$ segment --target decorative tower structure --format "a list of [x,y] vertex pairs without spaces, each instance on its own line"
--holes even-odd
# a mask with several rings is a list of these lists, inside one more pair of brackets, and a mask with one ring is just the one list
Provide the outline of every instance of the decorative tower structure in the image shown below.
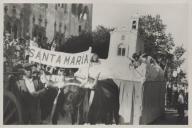
[[144,48],[144,44],[143,42],[140,38],[138,33],[139,21],[139,16],[132,16],[128,21],[128,25],[123,27],[120,27],[116,29],[110,33],[110,42],[108,58],[125,57],[132,57],[133,53],[138,52],[143,52]]

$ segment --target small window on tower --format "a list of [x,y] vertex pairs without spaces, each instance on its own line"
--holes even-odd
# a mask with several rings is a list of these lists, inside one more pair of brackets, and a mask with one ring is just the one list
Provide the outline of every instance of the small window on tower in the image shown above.
[[136,29],[137,24],[135,20],[132,22],[132,29]]
[[124,45],[125,44],[120,43],[118,46],[118,48],[117,55],[120,56],[125,56],[126,49]]
[[122,48],[122,56],[125,56],[125,48]]
[[118,48],[118,52],[117,55],[120,56],[121,56],[121,48]]

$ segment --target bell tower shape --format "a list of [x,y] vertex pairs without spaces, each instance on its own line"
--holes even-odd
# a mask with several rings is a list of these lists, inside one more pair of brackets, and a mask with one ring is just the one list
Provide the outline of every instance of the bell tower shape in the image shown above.
[[137,46],[142,44],[140,44],[140,39],[137,38],[139,38],[138,35],[139,16],[137,15],[129,18],[128,23],[128,24],[122,27],[119,27],[115,29],[115,30],[110,33],[110,42],[108,58],[112,58],[121,57],[119,58],[126,57],[132,57],[133,53],[140,51],[142,46]]

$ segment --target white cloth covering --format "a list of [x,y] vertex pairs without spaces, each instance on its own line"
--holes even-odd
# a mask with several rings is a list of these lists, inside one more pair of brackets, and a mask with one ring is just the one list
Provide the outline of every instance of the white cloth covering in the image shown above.
[[35,88],[32,78],[28,78],[24,76],[24,80],[27,88],[29,92],[30,94],[31,92],[31,94],[35,92]]

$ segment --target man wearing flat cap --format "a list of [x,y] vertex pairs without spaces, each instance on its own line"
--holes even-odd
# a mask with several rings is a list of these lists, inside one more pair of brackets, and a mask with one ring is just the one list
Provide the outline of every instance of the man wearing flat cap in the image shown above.
[[47,88],[42,87],[38,87],[40,86],[40,83],[36,80],[34,80],[32,76],[33,71],[32,68],[36,65],[32,64],[26,64],[24,65],[23,80],[23,86],[27,88],[22,88],[25,89],[20,91],[22,91],[26,94],[27,93],[23,99],[25,112],[24,119],[26,124],[40,124],[41,122],[41,118],[40,101],[40,97],[46,92]]

